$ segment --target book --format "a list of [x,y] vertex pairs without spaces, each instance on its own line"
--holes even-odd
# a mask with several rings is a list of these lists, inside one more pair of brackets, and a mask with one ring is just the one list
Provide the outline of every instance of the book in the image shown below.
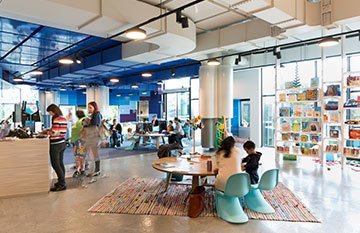
[[338,84],[334,85],[331,85],[327,86],[326,91],[324,94],[324,96],[340,96],[341,94],[340,89],[340,85]]

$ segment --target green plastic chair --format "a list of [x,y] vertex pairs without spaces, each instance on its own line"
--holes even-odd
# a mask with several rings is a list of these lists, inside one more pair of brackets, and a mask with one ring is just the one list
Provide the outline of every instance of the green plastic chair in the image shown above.
[[258,184],[259,185],[251,185],[251,187],[250,191],[245,197],[245,203],[247,208],[255,211],[260,213],[269,214],[275,213],[275,211],[273,207],[265,200],[262,194],[262,190],[273,190],[278,184],[278,178],[279,170],[277,169],[272,169],[263,173]]
[[224,220],[231,223],[244,223],[248,222],[248,216],[244,212],[240,200],[240,198],[244,197],[250,190],[250,176],[246,173],[238,173],[240,174],[235,174],[229,177],[226,184],[224,192],[217,190],[216,193],[216,207],[218,216]]

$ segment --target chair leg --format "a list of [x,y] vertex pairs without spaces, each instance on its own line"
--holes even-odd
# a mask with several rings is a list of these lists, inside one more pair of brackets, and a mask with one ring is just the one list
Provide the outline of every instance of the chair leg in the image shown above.
[[254,189],[252,188],[249,193],[245,196],[245,203],[247,208],[260,213],[269,214],[275,213],[275,211],[273,207],[265,200],[260,190],[258,189]]
[[247,215],[245,214],[241,205],[238,197],[232,197],[226,196],[221,192],[217,191],[216,194],[216,206],[217,212],[219,217],[228,222],[233,223],[245,223],[249,220]]

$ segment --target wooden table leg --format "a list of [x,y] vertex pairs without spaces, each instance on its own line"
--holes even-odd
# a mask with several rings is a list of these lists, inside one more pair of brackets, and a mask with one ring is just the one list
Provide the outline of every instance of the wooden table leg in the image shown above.
[[167,173],[167,177],[166,181],[165,192],[167,192],[168,188],[169,185],[171,180],[172,174],[173,173]]
[[199,176],[193,176],[192,181],[192,192],[198,185],[199,187],[200,181],[199,180]]

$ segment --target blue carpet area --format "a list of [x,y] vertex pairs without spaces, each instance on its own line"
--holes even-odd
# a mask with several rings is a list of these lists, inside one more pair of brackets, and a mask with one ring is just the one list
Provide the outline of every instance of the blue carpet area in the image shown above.
[[[101,160],[105,159],[109,159],[127,156],[137,155],[149,153],[156,153],[157,151],[155,147],[151,146],[145,146],[147,147],[142,147],[136,150],[128,151],[124,150],[124,148],[103,148],[99,149],[100,154],[100,158]],[[65,151],[64,158],[64,164],[66,165],[73,164],[75,163],[75,159],[73,155],[73,149],[72,147],[68,147]]]

